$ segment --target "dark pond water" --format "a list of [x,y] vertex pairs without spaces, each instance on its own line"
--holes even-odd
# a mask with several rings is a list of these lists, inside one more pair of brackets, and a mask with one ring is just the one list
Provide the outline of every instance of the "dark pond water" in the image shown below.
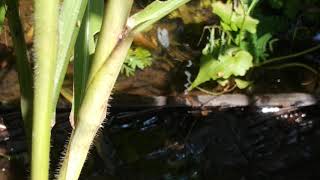
[[[213,108],[205,109],[181,107],[148,107],[130,108],[116,107],[112,108],[109,120],[105,123],[87,160],[81,179],[158,180],[167,180],[171,179],[178,180],[201,179],[236,180],[277,179],[281,180],[320,179],[320,173],[317,169],[320,161],[320,146],[318,142],[320,137],[320,116],[319,105],[301,107],[299,108],[286,108],[270,107],[258,108],[254,107],[236,108]],[[25,154],[26,145],[21,127],[19,113],[6,111],[1,113],[3,124],[7,129],[1,129],[0,142],[2,154],[10,157],[3,156],[0,161],[1,179],[27,179],[28,158]],[[56,167],[59,152],[63,149],[64,142],[71,130],[68,121],[68,110],[59,110],[57,117],[57,122],[52,132],[52,169]]]

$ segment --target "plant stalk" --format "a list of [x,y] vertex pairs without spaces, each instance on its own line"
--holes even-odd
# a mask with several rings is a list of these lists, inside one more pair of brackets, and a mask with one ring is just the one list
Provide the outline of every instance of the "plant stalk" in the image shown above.
[[273,63],[284,60],[297,57],[317,50],[320,49],[320,44],[318,45],[313,47],[299,52],[297,53],[287,55],[273,58],[270,59],[256,65],[254,66],[257,67],[263,66],[268,64]]
[[90,83],[95,75],[110,55],[112,51],[118,42],[120,37],[123,32],[132,6],[133,0],[108,0],[105,7],[105,14],[103,20],[102,26],[96,49],[92,62],[88,79],[88,83]]
[[107,102],[110,96],[112,90],[127,54],[133,40],[132,36],[119,43],[119,44],[102,67],[97,73],[88,87],[79,111],[79,118],[75,128],[72,134],[63,164],[61,169],[66,172],[60,172],[59,180],[65,180],[63,179],[73,180],[77,179],[80,175],[81,169],[85,161],[86,157],[91,145],[92,144],[87,142],[92,142],[99,128],[106,116],[107,106]]
[[127,54],[133,40],[132,36],[124,39],[120,38],[123,31],[133,3],[133,0],[109,0],[106,5],[104,18],[96,50],[90,72],[85,94],[79,110],[79,115],[73,115],[79,118],[76,122],[75,128],[71,135],[70,141],[66,151],[66,155],[62,164],[58,177],[59,180],[75,180],[79,178],[82,167],[84,163],[91,144],[106,115],[107,106],[107,102]]
[[35,31],[34,42],[35,57],[34,90],[33,126],[32,129],[32,145],[31,168],[31,180],[47,180],[49,176],[49,158],[50,146],[51,122],[53,115],[52,109],[55,107],[52,96],[53,92],[53,83],[56,64],[58,29],[59,0],[34,0]]

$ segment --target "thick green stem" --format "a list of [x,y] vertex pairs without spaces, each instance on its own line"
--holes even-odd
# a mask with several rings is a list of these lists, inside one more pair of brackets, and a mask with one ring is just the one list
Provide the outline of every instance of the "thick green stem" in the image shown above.
[[[109,0],[106,6],[104,18],[99,38],[89,76],[87,87],[84,98],[79,111],[77,123],[70,139],[66,153],[58,178],[60,180],[76,180],[79,176],[91,144],[106,114],[107,104],[110,94],[126,56],[127,52],[130,47],[133,40],[132,37],[124,39],[120,38],[123,31],[133,3],[133,0]],[[91,115],[85,113],[87,112]]]
[[79,110],[77,123],[73,132],[67,149],[66,154],[59,176],[58,180],[74,180],[78,178],[82,167],[85,160],[91,144],[106,115],[108,100],[121,68],[133,40],[133,34],[143,30],[157,20],[166,15],[184,3],[188,2],[190,0],[171,0],[162,2],[156,1],[139,15],[132,18],[128,25],[127,18],[132,4],[132,0],[109,0],[107,6],[106,12],[96,51],[86,88],[85,95]]
[[120,37],[123,32],[132,6],[133,0],[108,0],[105,9],[105,14],[102,25],[100,34],[97,45],[96,50],[92,63],[88,80],[89,84],[93,78],[100,68],[110,55],[112,51],[118,42]]
[[18,4],[18,0],[6,0],[6,4],[8,8],[7,13],[8,22],[10,30],[16,56],[17,67],[20,87],[21,99],[20,103],[21,107],[22,119],[23,117],[26,133],[29,141],[31,137],[32,119],[33,94],[32,84],[32,71],[28,60],[27,51],[23,30],[19,16]]
[[49,176],[49,159],[50,145],[51,119],[54,115],[52,110],[54,106],[52,94],[53,94],[53,85],[56,62],[58,30],[58,22],[59,0],[34,0],[34,13],[35,25],[34,48],[35,53],[34,94],[34,100],[33,123],[32,134],[31,179],[34,180],[47,180]]
[[102,67],[97,73],[90,84],[87,89],[86,94],[79,110],[79,117],[78,122],[74,131],[71,136],[68,148],[66,152],[66,157],[64,160],[63,165],[61,169],[65,171],[60,172],[59,180],[74,180],[78,178],[80,174],[82,167],[84,163],[91,144],[99,128],[106,116],[107,106],[107,102],[110,96],[112,90],[127,54],[132,42],[133,38],[130,37],[119,43],[119,44],[105,63]]

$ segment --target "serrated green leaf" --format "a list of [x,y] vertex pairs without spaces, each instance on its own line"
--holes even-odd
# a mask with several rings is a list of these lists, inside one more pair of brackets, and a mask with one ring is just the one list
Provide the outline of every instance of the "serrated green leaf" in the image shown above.
[[121,72],[124,73],[127,77],[134,75],[134,73],[136,70],[138,68],[142,70],[147,67],[151,66],[152,62],[152,60],[151,53],[147,50],[143,48],[139,47],[135,48],[137,49],[130,49],[128,53],[127,57],[122,67]]

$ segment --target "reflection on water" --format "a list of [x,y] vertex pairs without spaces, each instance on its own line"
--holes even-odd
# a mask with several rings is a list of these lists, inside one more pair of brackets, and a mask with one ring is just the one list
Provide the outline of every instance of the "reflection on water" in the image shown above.
[[312,173],[316,168],[315,164],[320,154],[320,147],[317,142],[320,135],[318,107],[309,107],[297,109],[283,109],[276,107],[268,108],[279,110],[266,112],[266,108],[258,109],[243,108],[220,110],[214,111],[203,117],[201,111],[182,108],[169,108],[144,110],[145,113],[132,113],[124,118],[113,113],[112,122],[109,122],[103,133],[114,147],[117,159],[111,163],[116,166],[112,175],[121,179],[252,179],[271,179],[275,178],[284,179],[296,179],[295,175],[299,175],[299,179],[310,179],[320,177],[318,173]]

